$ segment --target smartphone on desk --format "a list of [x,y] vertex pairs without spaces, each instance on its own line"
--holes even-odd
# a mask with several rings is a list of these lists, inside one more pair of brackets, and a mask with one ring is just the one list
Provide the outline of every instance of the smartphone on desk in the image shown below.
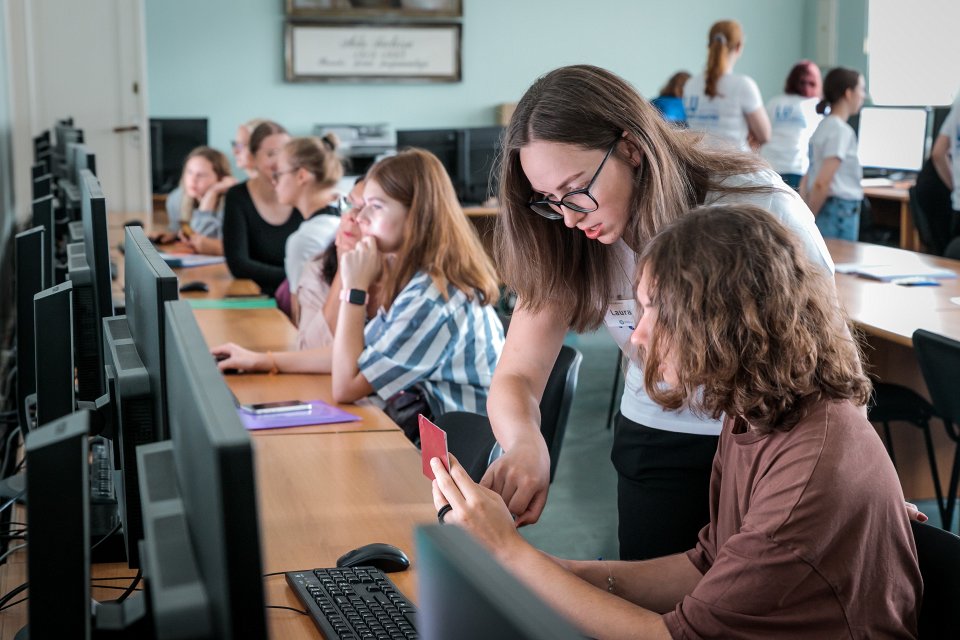
[[280,401],[245,404],[241,404],[240,407],[243,411],[256,415],[264,415],[280,413],[297,412],[307,412],[311,411],[311,404],[297,400],[286,400]]

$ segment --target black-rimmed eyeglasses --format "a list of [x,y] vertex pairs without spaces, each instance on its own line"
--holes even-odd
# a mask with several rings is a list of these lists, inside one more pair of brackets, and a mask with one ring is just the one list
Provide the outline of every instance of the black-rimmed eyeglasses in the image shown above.
[[586,187],[570,191],[557,201],[546,198],[539,200],[532,200],[527,204],[534,212],[550,220],[559,220],[563,218],[561,207],[565,207],[579,213],[590,213],[596,211],[599,207],[598,200],[589,192],[600,174],[606,162],[616,147],[619,140],[610,147],[606,153],[598,168]]

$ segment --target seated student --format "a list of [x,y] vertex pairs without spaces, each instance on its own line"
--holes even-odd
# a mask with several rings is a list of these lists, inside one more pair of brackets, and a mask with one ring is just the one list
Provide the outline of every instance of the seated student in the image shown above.
[[658,97],[651,100],[651,104],[656,107],[667,121],[682,127],[687,127],[686,115],[683,104],[683,91],[685,83],[690,79],[691,74],[685,71],[679,71],[673,75],[661,89]]
[[[294,296],[299,313],[295,318],[298,330],[298,350],[304,350],[332,345],[339,309],[341,285],[338,269],[340,256],[354,249],[361,236],[361,231],[357,215],[363,207],[363,176],[357,180],[347,198],[348,207],[343,211],[334,242],[325,252],[307,263],[304,267]],[[375,292],[371,290],[368,295],[367,316],[374,316],[378,308]]]
[[856,70],[838,67],[831,70],[824,80],[824,97],[817,106],[817,113],[826,113],[829,105],[829,115],[822,120],[811,137],[809,145],[809,166],[807,175],[801,180],[799,191],[816,218],[816,224],[824,238],[837,238],[850,241],[858,241],[861,203],[863,198],[862,178],[863,174],[858,155],[858,143],[856,133],[847,121],[862,108],[866,95],[864,77]]
[[284,267],[291,297],[291,317],[296,321],[299,313],[295,294],[304,265],[332,245],[340,222],[340,209],[333,204],[338,198],[336,186],[343,174],[342,164],[334,152],[339,142],[335,135],[329,134],[322,139],[313,137],[296,138],[287,143],[279,155],[273,179],[279,203],[292,205],[303,214],[304,221],[295,232],[288,237],[285,247]]
[[514,574],[592,638],[914,638],[922,586],[911,529],[898,478],[884,446],[862,411],[872,389],[825,272],[811,261],[788,228],[764,210],[748,204],[697,208],[670,224],[645,247],[638,264],[637,300],[641,314],[630,340],[644,364],[644,388],[657,403],[668,409],[690,408],[715,417],[726,416],[711,474],[709,524],[701,530],[697,545],[685,553],[636,562],[570,561],[553,558],[533,548],[518,533],[501,496],[474,483],[456,461],[448,475],[438,459],[432,460],[434,501],[446,522],[466,527]]
[[[453,185],[439,160],[426,150],[412,149],[374,164],[364,182],[364,208],[357,214],[363,237],[354,249],[341,255],[339,273],[343,286],[332,347],[281,353],[254,353],[230,343],[213,348],[212,353],[230,356],[218,364],[223,370],[332,373],[333,396],[339,402],[352,402],[375,393],[386,402],[389,411],[392,396],[419,386],[428,411],[436,415],[449,411],[484,413],[488,388],[504,342],[502,326],[493,308],[499,294],[495,270],[457,200]],[[366,296],[375,285],[381,307],[375,317],[366,323]]]
[[303,219],[300,212],[289,205],[280,203],[272,180],[281,150],[289,140],[286,130],[277,123],[264,120],[251,134],[249,148],[257,174],[245,182],[235,185],[227,191],[225,199],[223,243],[227,265],[234,278],[252,278],[265,294],[272,295],[284,279],[284,254],[286,240],[299,226]]
[[185,161],[180,184],[167,196],[166,207],[169,223],[167,232],[151,237],[154,241],[163,244],[179,239],[189,244],[194,251],[201,254],[223,255],[222,233],[224,200],[223,194],[238,181],[231,175],[229,160],[221,151],[201,145],[190,152]]

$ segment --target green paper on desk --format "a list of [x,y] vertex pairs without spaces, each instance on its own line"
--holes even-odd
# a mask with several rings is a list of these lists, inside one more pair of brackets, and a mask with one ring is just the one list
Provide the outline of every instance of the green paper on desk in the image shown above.
[[254,297],[247,298],[230,298],[224,299],[190,298],[186,299],[193,309],[247,309],[270,308],[276,308],[276,300],[272,298]]

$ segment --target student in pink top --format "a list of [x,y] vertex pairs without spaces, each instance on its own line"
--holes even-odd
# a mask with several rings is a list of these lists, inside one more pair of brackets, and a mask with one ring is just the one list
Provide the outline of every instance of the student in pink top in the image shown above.
[[650,241],[639,257],[636,295],[640,316],[631,340],[644,367],[643,383],[649,396],[665,409],[687,408],[715,418],[725,417],[709,485],[710,521],[701,531],[696,546],[684,553],[636,562],[568,561],[535,550],[519,534],[500,495],[476,484],[454,460],[449,475],[437,459],[432,460],[435,506],[451,508],[441,521],[466,527],[507,568],[591,638],[915,638],[922,586],[911,528],[897,476],[881,441],[861,410],[871,394],[871,383],[863,372],[859,348],[849,333],[825,271],[811,262],[790,231],[766,211],[750,205],[700,207],[678,218]]

